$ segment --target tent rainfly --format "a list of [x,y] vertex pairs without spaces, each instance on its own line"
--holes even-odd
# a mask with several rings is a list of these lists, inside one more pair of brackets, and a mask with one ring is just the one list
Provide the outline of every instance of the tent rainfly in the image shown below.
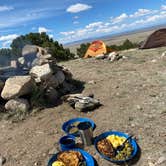
[[93,41],[89,47],[85,55],[84,54],[84,58],[93,57],[94,57],[101,54],[106,54],[107,51],[106,46],[104,42],[100,40],[96,40],[98,41]]
[[166,28],[162,28],[164,29],[160,29],[152,33],[143,43],[140,47],[142,49],[146,49],[159,47],[166,46]]

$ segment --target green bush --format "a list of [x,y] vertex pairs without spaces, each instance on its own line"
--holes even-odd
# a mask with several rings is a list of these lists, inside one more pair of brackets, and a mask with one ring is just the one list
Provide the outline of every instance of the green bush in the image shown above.
[[107,50],[111,50],[111,49],[116,51],[125,50],[138,47],[138,44],[134,43],[133,44],[130,40],[126,39],[123,43],[122,45],[116,46],[118,45],[113,45],[107,46]]
[[77,54],[79,57],[83,57],[85,54],[87,50],[90,45],[90,43],[83,43],[83,45],[82,43],[78,49],[77,47]]
[[59,42],[55,41],[51,38],[44,32],[42,33],[31,33],[24,35],[22,35],[13,40],[11,44],[12,52],[15,55],[20,56],[21,54],[22,48],[27,44],[37,45],[41,47],[48,48],[48,49],[51,55],[57,59],[57,61],[62,61],[72,59],[74,58],[74,54],[69,51],[71,50],[63,48],[63,45],[58,43]]

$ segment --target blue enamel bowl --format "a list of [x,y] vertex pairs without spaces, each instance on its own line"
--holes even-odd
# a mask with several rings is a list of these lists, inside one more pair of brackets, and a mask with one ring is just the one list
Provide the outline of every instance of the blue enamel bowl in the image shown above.
[[75,119],[70,119],[70,120],[65,122],[62,126],[62,130],[67,134],[69,134],[75,136],[79,136],[79,134],[77,133],[71,133],[73,134],[69,133],[69,130],[73,123],[78,122],[89,122],[90,126],[91,125],[93,131],[95,129],[96,125],[95,124],[91,119],[87,118],[73,118]]
[[[86,162],[86,166],[95,166],[95,163],[93,158],[90,154],[85,151],[81,149],[76,148],[78,149],[71,149],[71,150],[80,152],[81,153],[83,157],[85,162]],[[53,162],[54,162],[58,159],[57,158],[58,153],[56,154],[54,154],[50,159],[48,162],[48,165],[46,166],[52,166]]]
[[67,150],[75,148],[75,137],[72,135],[68,135],[61,137],[59,141],[59,143],[62,151],[63,150]]
[[135,140],[131,138],[130,140],[129,138],[129,143],[130,143],[133,149],[132,154],[127,159],[123,160],[115,160],[107,156],[106,156],[99,151],[97,147],[97,145],[98,141],[99,141],[105,138],[110,135],[116,135],[122,137],[128,138],[130,136],[122,132],[116,131],[109,131],[107,132],[106,132],[96,137],[94,141],[95,148],[97,152],[98,152],[101,157],[109,161],[116,163],[122,163],[130,160],[134,158],[138,151],[138,146]]

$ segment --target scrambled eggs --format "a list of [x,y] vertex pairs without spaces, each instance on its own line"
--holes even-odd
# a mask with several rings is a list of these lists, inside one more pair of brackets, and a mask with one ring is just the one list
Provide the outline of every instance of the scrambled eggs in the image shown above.
[[112,144],[114,148],[116,148],[121,145],[122,145],[122,143],[127,139],[125,137],[121,137],[116,135],[110,135],[109,137],[108,135],[106,139],[110,141]]
[[56,161],[54,162],[53,162],[52,166],[64,166],[66,165],[62,162],[60,161]]

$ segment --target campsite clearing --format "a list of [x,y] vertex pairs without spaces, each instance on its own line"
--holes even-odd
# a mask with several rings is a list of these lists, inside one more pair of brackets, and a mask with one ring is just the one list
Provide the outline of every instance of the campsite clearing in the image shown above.
[[[85,82],[84,89],[82,93],[86,95],[92,92],[104,105],[92,112],[86,113],[78,112],[70,107],[68,104],[62,104],[54,108],[44,110],[29,117],[25,120],[21,122],[15,123],[5,120],[0,120],[0,129],[1,133],[0,140],[0,154],[6,158],[5,166],[45,166],[50,156],[55,150],[54,144],[65,134],[61,129],[62,124],[69,119],[79,117],[87,117],[92,119],[96,123],[97,127],[94,132],[94,137],[108,130],[116,130],[133,134],[137,139],[137,141],[141,149],[141,157],[135,165],[138,166],[150,166],[150,163],[161,163],[156,166],[164,166],[165,164],[162,159],[165,157],[166,141],[166,131],[165,127],[166,109],[166,57],[161,58],[162,52],[166,51],[166,47],[146,50],[140,50],[134,49],[126,51],[120,52],[120,54],[126,56],[126,59],[117,61],[111,64],[109,61],[90,59],[79,59],[67,62],[63,62],[62,64],[70,69],[75,79]],[[97,161],[99,166],[113,166],[116,165],[103,159],[96,153],[95,148],[92,146],[86,149]],[[96,82],[94,83],[87,83],[89,82]]]

